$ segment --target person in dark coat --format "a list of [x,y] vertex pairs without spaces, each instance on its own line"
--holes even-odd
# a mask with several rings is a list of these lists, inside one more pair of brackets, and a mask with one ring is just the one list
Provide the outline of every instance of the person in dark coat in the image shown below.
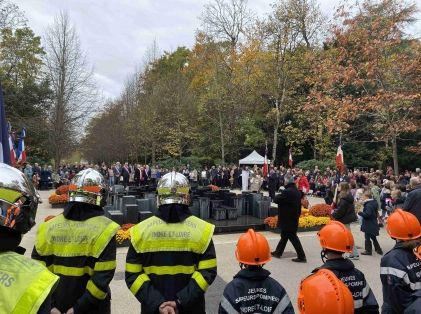
[[324,264],[320,267],[314,270],[313,273],[317,272],[320,269],[329,269],[348,287],[352,294],[354,301],[354,314],[379,314],[379,307],[377,301],[363,273],[355,267],[352,261],[343,256],[344,254],[351,252],[354,245],[354,240],[352,234],[344,225],[337,221],[332,221],[319,231],[318,236],[322,248],[321,257]]
[[404,210],[409,212],[415,215],[420,223],[421,223],[421,181],[420,177],[414,177],[410,179],[410,182],[411,190],[408,194],[405,200],[403,207]]
[[278,177],[276,172],[273,168],[271,169],[270,170],[268,180],[268,184],[269,196],[270,196],[272,201],[274,201],[275,197],[275,193],[277,189],[278,179]]
[[121,175],[123,178],[123,185],[125,189],[129,184],[130,172],[130,167],[129,169],[128,164],[127,161],[121,169]]
[[362,195],[363,205],[363,210],[357,214],[362,217],[361,231],[365,233],[365,251],[360,254],[365,255],[372,255],[372,241],[374,246],[375,250],[378,254],[383,255],[383,252],[376,238],[379,234],[379,228],[377,220],[377,205],[378,207],[377,201],[372,198],[372,194],[371,189],[366,189]]
[[139,186],[140,185],[140,181],[141,173],[140,166],[138,163],[134,169],[134,180],[135,186]]
[[[351,231],[351,223],[357,220],[357,216],[355,212],[354,202],[354,198],[350,192],[350,185],[346,182],[341,182],[338,187],[338,191],[339,193],[338,197],[339,199],[337,207],[332,214],[332,217],[336,220],[342,223]],[[353,253],[349,257],[352,259],[359,259],[359,254],[355,244],[353,249]]]
[[297,235],[298,223],[301,212],[301,193],[297,188],[294,182],[294,178],[287,173],[284,178],[285,180],[285,190],[276,196],[274,202],[278,204],[278,226],[281,230],[281,238],[274,252],[272,252],[272,256],[279,258],[282,256],[288,240],[290,240],[297,254],[297,258],[291,260],[295,262],[306,262],[306,257],[299,239]]
[[270,276],[270,272],[262,267],[271,260],[269,245],[267,239],[261,234],[250,229],[238,239],[235,255],[240,265],[241,270],[235,275],[233,280],[226,285],[219,307],[218,313],[223,314],[246,313],[261,313],[294,314],[294,310],[289,297],[283,286]]

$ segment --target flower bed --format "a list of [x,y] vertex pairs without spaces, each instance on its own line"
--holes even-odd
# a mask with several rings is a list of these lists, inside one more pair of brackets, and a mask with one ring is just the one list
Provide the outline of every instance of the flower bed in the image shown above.
[[117,245],[122,246],[126,246],[122,244],[128,244],[128,243],[130,240],[130,228],[134,226],[134,224],[123,224],[116,234],[116,239]]
[[57,195],[61,195],[68,194],[69,188],[69,186],[67,185],[62,185],[58,187],[55,192]]
[[56,191],[51,194],[48,199],[49,203],[55,207],[57,207],[53,205],[58,205],[58,206],[66,204],[69,200],[68,192],[69,188],[68,185],[62,185],[56,189]]
[[[309,209],[303,208],[301,209],[301,213],[298,224],[298,227],[304,229],[312,228],[322,226],[330,222],[331,218],[330,217],[330,211],[331,209],[329,205],[329,215],[317,216],[313,215],[313,211],[314,212],[319,215],[326,212],[326,211],[319,210],[319,207],[316,207],[317,210],[312,210],[313,207],[318,206],[316,205]],[[272,229],[276,229],[278,224],[278,215],[274,216],[268,217],[263,222]],[[325,205],[324,203],[320,205]]]
[[49,196],[48,200],[51,205],[60,204],[64,204],[68,202],[69,200],[69,198],[67,194],[63,194],[59,195],[54,192]]
[[309,212],[310,210],[310,215],[317,217],[330,217],[331,215],[332,209],[331,205],[325,204],[318,204],[311,207],[310,206]]

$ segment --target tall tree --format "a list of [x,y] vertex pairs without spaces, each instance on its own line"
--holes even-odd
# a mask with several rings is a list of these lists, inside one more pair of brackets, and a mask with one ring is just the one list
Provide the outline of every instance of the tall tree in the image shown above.
[[14,131],[19,131],[22,127],[26,127],[27,131],[27,139],[26,139],[28,158],[34,160],[42,159],[47,160],[50,158],[46,149],[46,142],[47,134],[45,126],[45,115],[49,106],[50,91],[48,82],[43,75],[42,71],[44,51],[41,46],[41,42],[40,37],[36,36],[30,28],[5,28],[1,29],[0,44],[0,78],[2,85],[5,98],[6,112],[8,119],[11,123]]
[[[266,67],[267,79],[262,87],[264,92],[273,105],[271,112],[273,127],[273,136],[272,161],[276,160],[279,137],[279,133],[282,121],[291,111],[296,110],[301,101],[299,98],[305,96],[297,92],[301,85],[304,78],[303,73],[307,66],[303,61],[306,57],[306,50],[301,46],[305,46],[309,50],[314,44],[321,29],[322,16],[317,6],[313,1],[297,0],[284,0],[273,5],[273,11],[266,21],[259,24],[261,36],[266,54]],[[284,126],[289,128],[292,126],[284,124]]]
[[325,115],[327,125],[330,131],[335,133],[348,132],[355,122],[363,123],[362,128],[369,131],[373,136],[372,140],[385,142],[387,147],[390,142],[395,174],[398,175],[398,142],[400,134],[416,132],[421,126],[421,112],[420,107],[421,95],[419,89],[421,85],[421,44],[419,40],[405,36],[405,27],[414,20],[415,6],[401,1],[393,0],[373,1],[365,0],[353,16],[350,9],[345,8],[339,11],[339,18],[342,18],[342,23],[334,26],[332,39],[326,44],[326,49],[321,58],[313,61],[314,69],[311,81],[313,85],[311,97],[307,109]]
[[22,11],[17,5],[7,0],[0,0],[0,29],[4,29],[7,28],[11,29],[22,28],[26,27],[27,20]]
[[86,57],[81,48],[78,36],[74,27],[71,23],[69,17],[66,12],[61,12],[55,19],[54,23],[48,29],[45,36],[45,45],[46,55],[45,60],[47,76],[50,82],[53,93],[52,104],[49,116],[50,146],[54,159],[57,168],[62,159],[72,148],[76,144],[76,140],[83,129],[79,127],[92,111],[97,100],[97,91],[93,79],[92,70],[89,68]]

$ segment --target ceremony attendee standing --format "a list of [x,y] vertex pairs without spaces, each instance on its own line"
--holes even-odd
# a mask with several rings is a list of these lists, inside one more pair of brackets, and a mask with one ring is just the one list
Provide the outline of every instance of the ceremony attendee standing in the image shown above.
[[[333,218],[338,221],[342,223],[351,231],[351,223],[357,220],[357,216],[355,212],[354,202],[354,198],[351,193],[349,184],[346,182],[341,182],[338,187],[339,196],[338,194],[339,201],[337,207],[332,214]],[[356,246],[354,246],[352,255],[350,255],[350,259],[359,259],[359,254]]]
[[32,258],[40,261],[61,278],[52,297],[53,309],[50,314],[67,313],[106,314],[111,312],[111,291],[109,285],[114,276],[116,265],[116,233],[120,226],[105,216],[103,207],[106,203],[108,191],[103,177],[98,171],[88,168],[77,173],[69,187],[69,202],[65,207],[63,213],[43,223],[39,226],[33,251]]
[[121,170],[121,175],[123,178],[123,185],[125,189],[129,184],[130,174],[130,170],[128,164],[128,162],[125,162],[125,163]]
[[278,226],[281,230],[281,238],[274,252],[271,253],[273,257],[280,258],[284,252],[288,240],[290,240],[297,254],[297,258],[291,260],[295,262],[306,262],[306,257],[300,241],[297,235],[298,225],[299,218],[301,214],[301,193],[297,188],[295,184],[294,179],[290,174],[286,174],[284,178],[285,182],[285,190],[276,196],[274,201],[278,206]]
[[412,305],[415,298],[414,295],[421,290],[421,264],[417,259],[413,251],[420,243],[421,231],[421,227],[419,221],[413,214],[397,209],[388,219],[386,227],[391,238],[396,240],[395,246],[381,258],[381,263],[380,276],[383,288],[383,300],[382,313],[387,314],[397,314],[404,313],[407,308]]
[[270,276],[270,272],[263,268],[263,267],[271,258],[269,245],[267,239],[261,234],[250,229],[240,237],[237,243],[235,255],[237,260],[240,264],[241,270],[235,275],[233,280],[227,284],[223,293],[222,299],[219,306],[219,314],[225,314],[244,313],[246,308],[251,313],[261,313],[263,308],[265,313],[288,314],[293,314],[294,310],[288,295],[283,286]]
[[214,245],[212,239],[214,226],[192,215],[189,210],[190,198],[190,186],[186,177],[180,173],[170,172],[161,178],[157,188],[158,196],[157,201],[159,206],[156,215],[145,220],[131,228],[131,244],[128,251],[126,261],[126,283],[132,293],[141,304],[141,314],[165,313],[194,314],[205,314],[205,293],[210,284],[214,281],[217,271],[217,265]]
[[363,205],[363,210],[357,213],[362,217],[361,230],[365,236],[365,251],[360,254],[365,255],[372,255],[372,241],[374,246],[375,250],[378,254],[383,255],[383,252],[376,238],[379,234],[379,228],[377,220],[378,213],[377,208],[377,201],[372,198],[372,194],[371,189],[366,189],[363,193],[362,197]]
[[248,167],[244,167],[243,165],[243,169],[241,174],[242,180],[242,191],[248,191],[249,189],[249,171]]
[[0,162],[0,281],[0,313],[9,313],[24,314],[29,313],[50,314],[52,304],[51,295],[55,288],[59,278],[53,274],[43,265],[23,255],[26,250],[19,246],[23,237],[35,224],[35,217],[37,212],[38,200],[36,193],[29,180],[20,171]]
[[415,215],[420,223],[421,223],[421,178],[417,176],[416,177],[412,177],[410,180],[410,187],[411,189],[406,198],[403,207],[404,210],[409,212]]

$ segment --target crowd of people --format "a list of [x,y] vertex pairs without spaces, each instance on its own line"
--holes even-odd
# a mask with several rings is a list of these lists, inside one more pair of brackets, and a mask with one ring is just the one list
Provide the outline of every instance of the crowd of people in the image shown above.
[[[111,295],[109,285],[116,269],[116,244],[115,235],[119,226],[104,216],[102,208],[106,201],[107,187],[104,177],[99,171],[88,167],[77,172],[69,189],[69,201],[63,213],[39,225],[31,260],[19,254],[23,251],[19,246],[22,236],[33,227],[37,210],[38,195],[25,174],[7,165],[0,164],[0,194],[1,214],[0,219],[0,293],[2,297],[0,313],[47,313],[51,314],[98,313],[110,313]],[[185,174],[172,171],[163,176],[157,186],[158,213],[132,227],[131,241],[126,260],[126,282],[129,289],[141,304],[142,313],[180,314],[185,313],[205,313],[205,292],[215,279],[217,272],[217,257],[212,239],[214,226],[192,215],[189,210],[191,184]],[[355,253],[355,244],[349,225],[357,216],[354,203],[357,191],[353,195],[348,179],[341,175],[337,193],[334,197],[333,221],[322,228],[318,234],[323,264],[302,280],[299,289],[297,304],[300,313],[379,313],[379,305],[363,273],[354,266],[348,255]],[[386,212],[388,216],[386,227],[389,235],[397,244],[382,257],[380,275],[383,288],[382,313],[419,313],[421,298],[421,227],[418,214],[421,210],[421,183],[419,172],[413,172],[409,180],[409,189],[402,207]],[[287,292],[263,267],[271,258],[280,256],[270,250],[267,238],[251,229],[239,237],[235,255],[241,269],[225,288],[219,306],[219,313],[295,313]],[[363,209],[358,212],[362,219],[361,229],[366,233],[366,241],[372,241],[378,254],[383,254],[375,238],[378,233],[378,203],[373,197],[373,186],[367,185],[360,194]],[[284,190],[274,198],[281,211],[299,211],[305,190],[300,189],[300,181],[304,175],[301,170],[288,170],[284,176]],[[294,229],[280,235],[290,240]],[[305,261],[305,256],[298,255],[298,261]],[[372,254],[367,245],[365,254]]]
[[[90,167],[79,171],[73,179],[68,202],[63,213],[41,224],[38,230],[31,259],[18,254],[23,252],[19,246],[22,236],[32,228],[37,210],[37,194],[24,173],[0,163],[0,197],[1,203],[0,236],[0,270],[3,274],[0,281],[1,304],[0,311],[6,313],[47,313],[51,314],[98,313],[111,313],[111,292],[109,286],[116,268],[116,251],[115,234],[120,226],[104,216],[102,208],[105,204],[107,189],[103,175]],[[212,239],[214,226],[192,215],[188,208],[190,201],[190,182],[184,174],[173,171],[163,176],[157,186],[158,213],[134,226],[131,233],[131,243],[127,254],[125,279],[129,289],[141,304],[142,313],[174,314],[179,313],[205,313],[205,292],[215,279],[217,272],[217,257]],[[318,234],[323,264],[300,282],[297,303],[300,313],[379,313],[379,305],[363,273],[356,268],[346,254],[353,254],[355,245],[349,225],[350,210],[355,215],[354,200],[347,180],[338,184],[339,194],[333,201],[338,202],[333,214],[334,221],[323,227]],[[383,288],[382,313],[419,313],[421,308],[421,227],[419,219],[413,214],[421,204],[421,184],[419,175],[415,172],[410,179],[411,188],[403,207],[391,211],[386,226],[389,235],[397,244],[382,257],[380,275]],[[225,287],[219,306],[219,313],[295,313],[290,298],[280,282],[274,279],[264,267],[276,253],[271,254],[268,241],[262,234],[250,229],[238,239],[235,255],[241,269]],[[274,198],[281,210],[287,203],[291,211],[300,210],[303,193],[299,191],[300,171],[296,177],[290,173],[284,174],[285,190]],[[367,233],[366,240],[373,241],[377,254],[383,254],[375,239],[378,226],[374,232],[365,220],[376,219],[377,201],[372,198],[372,187],[367,186],[362,193],[363,210],[359,212],[363,219],[362,230]],[[288,234],[281,234],[291,240],[291,230],[286,230]],[[305,256],[297,256],[302,262]],[[366,253],[371,254],[366,245]]]

